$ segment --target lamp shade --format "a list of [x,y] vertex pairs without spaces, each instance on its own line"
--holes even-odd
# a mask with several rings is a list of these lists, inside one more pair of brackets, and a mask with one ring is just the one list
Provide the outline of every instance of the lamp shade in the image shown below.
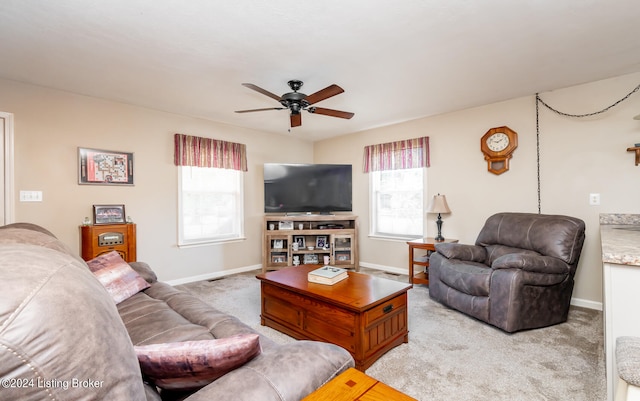
[[429,203],[427,210],[427,213],[432,213],[445,214],[452,213],[448,205],[446,200],[446,196],[438,194],[434,196]]

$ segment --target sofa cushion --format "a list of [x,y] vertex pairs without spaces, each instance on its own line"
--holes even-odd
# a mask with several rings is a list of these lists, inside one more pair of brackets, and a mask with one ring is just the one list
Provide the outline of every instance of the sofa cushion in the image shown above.
[[481,263],[485,262],[487,255],[486,249],[480,246],[456,243],[446,243],[436,243],[435,248],[437,252],[449,259],[457,259]]
[[[253,329],[242,322],[236,317],[222,312],[216,309],[209,304],[189,294],[162,282],[155,282],[147,289],[137,294],[117,305],[120,314],[134,345],[143,345],[159,343],[202,340],[228,337],[238,334],[245,334],[256,333]],[[277,346],[275,342],[261,334],[260,341],[263,351]],[[259,314],[259,309],[255,312]]]
[[561,260],[553,257],[520,253],[509,253],[498,258],[494,261],[491,267],[494,269],[519,269],[530,272],[536,272],[536,273],[568,275],[570,272],[570,266]]
[[0,398],[8,400],[120,400],[143,401],[145,397],[139,366],[132,346],[112,299],[84,263],[71,256],[53,249],[24,244],[0,245],[0,270],[2,274],[0,285],[0,377],[24,380],[50,380],[61,385],[57,387],[38,386],[18,388],[2,388]]
[[243,334],[230,337],[212,340],[193,341],[147,345],[134,347],[143,373],[159,387],[171,390],[184,390],[202,387],[229,372],[243,365],[261,352],[258,334]]
[[10,245],[11,244],[26,244],[35,245],[51,249],[63,253],[72,257],[83,263],[84,262],[77,254],[73,253],[69,247],[64,243],[56,238],[53,234],[37,225],[26,223],[15,223],[6,226],[2,226],[0,230],[0,244]]
[[458,291],[468,295],[485,297],[489,295],[492,269],[482,263],[461,261],[456,259],[448,260],[440,266],[441,271],[439,274],[440,280],[448,286]]
[[348,368],[354,366],[353,358],[345,349],[329,343],[301,340],[263,352],[251,361],[221,377],[192,395],[186,400],[193,401],[232,400],[291,401],[304,399],[308,395]]
[[216,338],[202,325],[193,323],[172,309],[162,300],[149,296],[146,292],[163,283],[154,283],[151,288],[137,294],[117,305],[119,313],[131,338],[133,344],[137,346],[143,345],[187,341],[208,340]]
[[487,257],[485,263],[490,266],[498,259],[506,255],[511,254],[517,254],[526,255],[539,256],[540,254],[534,251],[529,250],[525,249],[507,246],[501,245],[490,245],[486,247]]
[[147,263],[139,261],[134,262],[128,262],[129,265],[146,281],[151,284],[157,281],[157,276],[156,274]]
[[127,264],[115,250],[101,255],[87,262],[90,269],[100,282],[107,290],[117,304],[146,288],[151,285],[146,281],[134,270]]
[[585,224],[582,220],[572,217],[560,215],[548,215],[525,213],[498,213],[488,218],[476,241],[476,245],[484,246],[498,244],[532,250],[544,255],[556,257],[571,265],[576,264],[581,253],[585,234]]

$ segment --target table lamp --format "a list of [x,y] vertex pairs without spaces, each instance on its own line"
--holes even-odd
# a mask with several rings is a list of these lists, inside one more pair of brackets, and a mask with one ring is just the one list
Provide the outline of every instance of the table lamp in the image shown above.
[[442,223],[441,214],[447,214],[452,213],[448,206],[445,195],[438,194],[432,197],[427,209],[427,213],[438,213],[436,224],[438,229],[438,234],[435,238],[436,241],[444,241],[445,239],[441,233]]

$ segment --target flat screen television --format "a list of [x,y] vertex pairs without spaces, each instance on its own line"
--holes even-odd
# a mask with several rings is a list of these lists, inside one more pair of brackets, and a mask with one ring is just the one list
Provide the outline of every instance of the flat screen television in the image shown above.
[[340,164],[291,164],[265,163],[264,168],[264,187],[265,213],[321,213],[325,214],[341,211],[352,211],[352,165]]

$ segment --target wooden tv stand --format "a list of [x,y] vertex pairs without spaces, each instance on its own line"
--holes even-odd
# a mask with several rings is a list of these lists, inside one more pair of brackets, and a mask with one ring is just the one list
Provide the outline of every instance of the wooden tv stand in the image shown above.
[[[313,214],[287,215],[281,214],[272,214],[264,216],[263,229],[262,273],[294,265],[294,259],[299,260],[299,264],[324,264],[324,256],[329,256],[329,264],[335,266],[346,268],[353,268],[359,272],[357,237],[357,216],[346,214],[325,215]],[[293,249],[293,242],[304,243],[297,250]]]

